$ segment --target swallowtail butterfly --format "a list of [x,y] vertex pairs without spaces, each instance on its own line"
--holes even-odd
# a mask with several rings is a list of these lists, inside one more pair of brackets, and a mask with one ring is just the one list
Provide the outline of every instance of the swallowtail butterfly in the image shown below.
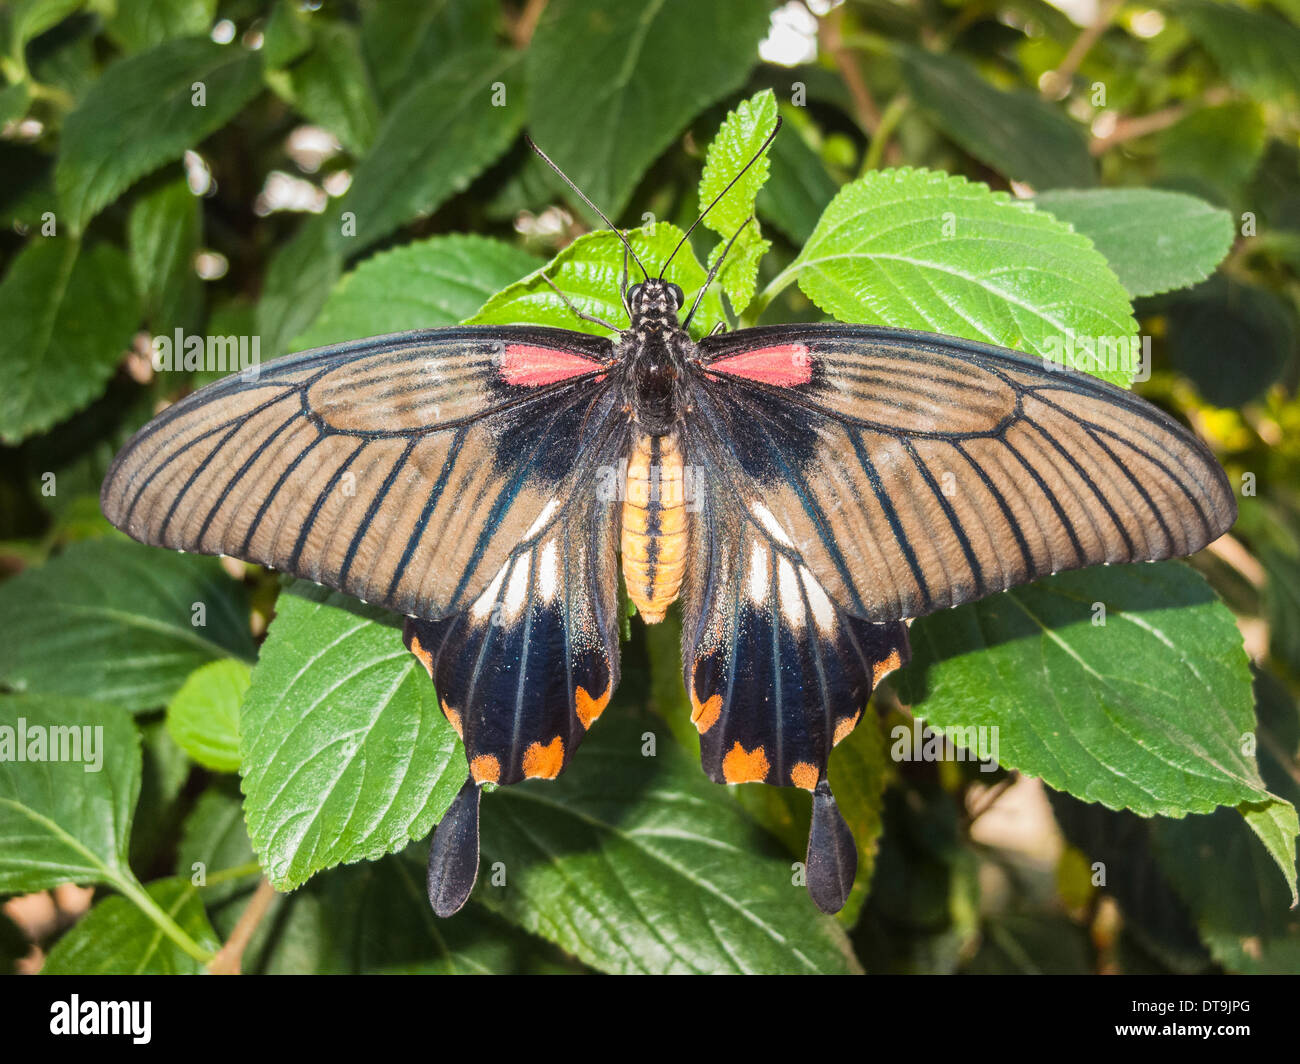
[[[619,578],[647,624],[682,601],[682,670],[707,774],[715,781],[802,787],[814,796],[805,881],[816,904],[829,913],[843,906],[856,872],[856,848],[826,781],[829,752],[857,726],[875,683],[909,658],[906,621],[1066,569],[1191,554],[1222,534],[1236,517],[1226,474],[1194,435],[1153,406],[1118,387],[1020,353],[944,336],[844,324],[771,325],[691,340],[682,289],[647,272],[629,287],[625,256],[623,299],[630,324],[610,337],[536,326],[443,328],[368,339],[274,359],[253,380],[234,376],[200,389],[154,418],[118,454],[102,486],[101,509],[113,524],[143,543],[258,562],[403,613],[405,644],[431,674],[444,715],[464,740],[470,776],[434,835],[429,861],[429,900],[441,916],[461,908],[478,875],[480,786],[558,776],[608,705],[619,679]],[[350,472],[358,491],[335,490]]]

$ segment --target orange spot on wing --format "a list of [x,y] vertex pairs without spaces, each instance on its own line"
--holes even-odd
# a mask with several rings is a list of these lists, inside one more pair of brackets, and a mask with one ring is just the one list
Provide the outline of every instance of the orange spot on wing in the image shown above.
[[497,758],[491,755],[478,755],[470,763],[471,774],[476,783],[497,783],[500,778],[500,764]]
[[861,716],[861,710],[850,717],[842,717],[836,723],[833,735],[833,745],[837,745],[849,736],[856,726]]
[[720,715],[722,704],[722,698],[721,694],[715,694],[702,703],[698,699],[692,690],[691,695],[692,710],[691,719],[701,735],[707,732],[716,722]]
[[534,742],[526,749],[523,759],[523,772],[527,778],[555,778],[563,766],[564,760],[564,746],[562,738],[558,735],[545,747],[539,742]]
[[585,729],[589,729],[592,723],[599,718],[609,703],[612,695],[612,683],[606,689],[602,695],[593,698],[581,685],[577,687],[575,693],[575,712]]
[[886,675],[900,667],[901,661],[900,655],[897,648],[884,660],[875,664],[873,668],[873,687]]
[[448,705],[444,699],[440,699],[440,704],[444,715],[462,741],[464,737],[461,717],[457,711]]
[[807,762],[799,762],[790,771],[791,782],[796,786],[808,790],[814,790],[818,781],[819,773],[816,766]]
[[410,649],[412,653],[421,663],[425,668],[432,680],[433,675],[433,661],[431,653],[424,648],[417,637],[413,636],[411,640]]
[[722,767],[724,779],[728,783],[764,782],[768,775],[770,767],[764,748],[760,745],[752,751],[746,751],[738,741],[724,757]]

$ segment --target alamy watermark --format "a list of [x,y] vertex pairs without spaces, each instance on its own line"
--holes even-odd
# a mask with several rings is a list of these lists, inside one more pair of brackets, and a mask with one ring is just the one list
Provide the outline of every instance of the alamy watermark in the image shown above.
[[218,336],[188,335],[178,327],[171,336],[157,335],[151,339],[151,363],[155,372],[185,371],[190,372],[231,373],[238,371],[242,379],[252,381],[258,378],[260,363],[260,336]]
[[917,718],[910,725],[900,724],[891,729],[890,759],[897,762],[979,761],[981,772],[992,772],[998,768],[999,744],[999,726],[949,726],[941,728],[928,728]]
[[1089,373],[1110,372],[1127,374],[1134,382],[1149,380],[1151,372],[1151,339],[1150,335],[1136,336],[1096,336],[1077,334],[1073,329],[1066,329],[1063,334],[1054,334],[1045,338],[1043,356],[1050,367],[1058,366]]
[[104,756],[103,725],[52,725],[28,724],[26,717],[19,717],[15,725],[0,725],[0,762],[82,762],[85,773],[96,773],[102,770]]

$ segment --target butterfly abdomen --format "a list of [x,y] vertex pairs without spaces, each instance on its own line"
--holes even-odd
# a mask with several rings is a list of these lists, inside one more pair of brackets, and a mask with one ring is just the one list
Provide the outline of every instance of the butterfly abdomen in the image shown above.
[[629,596],[646,622],[651,623],[662,620],[668,607],[678,596],[686,565],[687,523],[684,490],[684,467],[677,434],[661,435],[638,433],[629,459],[622,516],[621,548],[623,572]]

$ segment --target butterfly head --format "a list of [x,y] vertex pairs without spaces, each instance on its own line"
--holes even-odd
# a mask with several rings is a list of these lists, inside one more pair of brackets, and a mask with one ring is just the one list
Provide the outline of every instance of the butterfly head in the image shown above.
[[682,289],[676,284],[657,278],[650,278],[634,285],[628,290],[628,299],[634,326],[643,325],[669,327],[678,325],[678,316],[684,301]]

